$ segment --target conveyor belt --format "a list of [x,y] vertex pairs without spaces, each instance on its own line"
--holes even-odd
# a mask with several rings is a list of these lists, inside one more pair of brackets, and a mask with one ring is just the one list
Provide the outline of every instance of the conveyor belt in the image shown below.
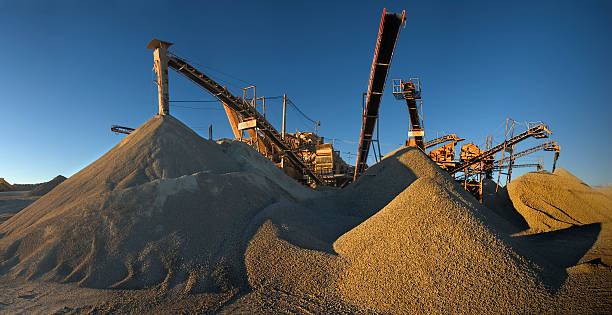
[[[558,143],[554,142],[547,141],[542,144],[532,148],[514,154],[512,158],[513,160],[524,156],[540,150],[551,151],[551,149],[558,148]],[[508,162],[511,158],[509,157],[502,159],[504,160],[499,162],[501,163],[499,164]]]
[[[542,168],[542,164],[536,163],[532,163],[528,164],[521,164],[513,165],[512,168],[519,168],[536,167],[540,169]],[[509,168],[509,165],[504,165],[500,167],[499,165],[492,168],[493,171],[499,171],[500,169],[504,169]]]
[[465,140],[464,138],[459,138],[454,134],[449,134],[451,135],[446,135],[429,141],[424,144],[424,148],[426,149],[448,141],[457,141],[457,142]]
[[110,129],[113,132],[118,133],[129,134],[135,130],[134,128],[127,127],[116,125],[112,125]]
[[[551,151],[556,151],[557,148],[560,148],[556,142],[547,141],[540,145],[525,150],[514,154],[512,158],[506,157],[495,162],[489,165],[484,168],[485,171],[490,170],[498,170],[503,163],[506,163],[512,160],[513,161],[519,158],[540,150]],[[509,166],[507,165],[501,167],[506,168]],[[513,168],[517,166],[518,165],[513,165]],[[530,164],[524,164],[527,165],[532,165]]]
[[400,14],[388,13],[384,9],[380,25],[377,42],[372,65],[369,84],[365,106],[362,119],[361,132],[356,164],[354,179],[356,179],[365,169],[374,130],[378,116],[379,108],[388,72],[393,55],[394,48],[401,29],[405,17],[405,13]]
[[257,127],[270,141],[286,154],[287,158],[299,169],[313,180],[318,185],[322,184],[321,179],[304,163],[291,151],[290,146],[285,143],[280,134],[257,110],[247,103],[241,98],[234,96],[224,87],[219,84],[190,65],[184,60],[176,56],[172,55],[168,57],[168,66],[179,73],[183,75],[193,82],[207,91],[244,118],[251,117],[256,119]]
[[412,82],[405,82],[403,88],[404,94],[404,98],[406,102],[408,108],[411,126],[411,130],[414,134],[415,143],[417,147],[424,151],[425,150],[423,133],[423,129],[419,115],[418,110],[418,106],[416,100],[416,91],[411,83]]

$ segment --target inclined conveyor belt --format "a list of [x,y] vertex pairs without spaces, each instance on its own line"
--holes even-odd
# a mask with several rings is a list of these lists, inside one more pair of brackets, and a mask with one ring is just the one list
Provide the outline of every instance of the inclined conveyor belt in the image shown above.
[[405,13],[400,14],[388,13],[384,9],[381,21],[378,36],[377,43],[372,65],[365,107],[363,113],[361,131],[355,171],[355,180],[365,169],[374,130],[378,116],[380,103],[393,54],[394,49],[405,17]]
[[[414,132],[422,132],[421,122],[419,117],[418,108],[415,98],[408,99],[407,97],[406,101],[409,113],[411,125],[411,130]],[[417,148],[418,147],[423,150],[425,149],[423,136],[422,134],[418,134],[414,136]]]
[[185,60],[173,55],[168,57],[168,66],[203,88],[243,117],[251,117],[256,119],[257,127],[267,138],[285,153],[287,157],[293,164],[318,185],[322,184],[321,180],[291,149],[289,145],[285,143],[280,134],[258,111],[247,103],[241,98],[234,96],[224,87],[219,84],[190,65]]

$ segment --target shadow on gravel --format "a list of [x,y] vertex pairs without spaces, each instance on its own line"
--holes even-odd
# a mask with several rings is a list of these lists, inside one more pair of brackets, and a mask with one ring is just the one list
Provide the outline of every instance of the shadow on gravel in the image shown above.
[[516,244],[515,249],[521,254],[530,258],[535,262],[542,266],[551,265],[558,268],[564,272],[549,273],[555,292],[564,283],[568,276],[564,269],[570,267],[577,265],[584,255],[590,250],[597,240],[601,230],[601,223],[594,223],[548,232],[529,235],[525,235],[512,237],[512,241]]

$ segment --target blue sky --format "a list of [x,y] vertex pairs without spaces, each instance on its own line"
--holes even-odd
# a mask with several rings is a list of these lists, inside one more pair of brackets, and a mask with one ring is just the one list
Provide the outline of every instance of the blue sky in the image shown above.
[[[506,116],[520,122],[544,120],[563,149],[558,164],[592,185],[612,182],[610,108],[609,90],[612,85],[612,63],[611,59],[612,1],[398,1],[294,2],[200,1],[0,1],[0,36],[4,44],[0,57],[3,61],[0,79],[0,136],[0,176],[12,183],[42,182],[61,174],[69,176],[95,160],[123,138],[108,131],[111,124],[137,127],[157,112],[155,88],[152,82],[152,53],[144,47],[153,37],[174,42],[175,53],[195,62],[200,69],[237,94],[250,83],[257,85],[257,95],[276,96],[286,93],[308,117],[321,121],[320,134],[334,141],[342,156],[354,164],[361,123],[361,93],[366,91],[382,9],[397,13],[406,10],[406,25],[399,38],[381,107],[380,138],[384,154],[405,141],[409,119],[405,104],[392,98],[390,79],[418,75],[422,81],[426,140],[450,131],[481,146],[487,134],[493,134],[496,143],[502,141]],[[199,109],[171,106],[171,113],[206,137],[209,124],[213,124],[215,138],[233,136],[219,103],[174,103]],[[170,99],[175,100],[214,100],[211,96],[174,72],[170,74]],[[288,131],[314,129],[314,125],[291,109],[288,115]],[[277,100],[267,103],[267,116],[280,129],[282,103]],[[539,151],[521,160],[525,164],[543,156],[546,170],[551,168],[552,153]],[[539,144],[531,139],[516,147],[521,150]]]

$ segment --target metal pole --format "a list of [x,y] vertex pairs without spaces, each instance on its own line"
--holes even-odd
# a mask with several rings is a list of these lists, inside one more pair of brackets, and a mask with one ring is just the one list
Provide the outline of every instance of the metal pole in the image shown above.
[[377,140],[376,140],[378,148],[379,161],[380,160],[382,160],[382,155],[380,146],[379,137],[379,125],[380,119],[377,119],[376,126]]
[[503,165],[504,157],[504,153],[506,149],[507,140],[508,128],[508,124],[509,118],[507,118],[506,121],[505,137],[502,151],[500,163],[500,167],[499,171],[498,176],[496,187],[496,192],[498,191],[500,178],[501,176],[501,170]]
[[[515,145],[514,144],[509,148],[511,149],[509,165],[508,166],[508,173],[507,177],[506,186],[511,180],[512,173],[512,169],[514,162],[514,149]],[[513,135],[514,129],[514,121],[512,121],[511,136],[512,139],[515,136]]]
[[212,140],[213,138],[212,124],[210,124],[209,127],[209,140]]
[[282,126],[282,137],[283,141],[285,139],[286,129],[286,94],[283,94],[283,107]]

